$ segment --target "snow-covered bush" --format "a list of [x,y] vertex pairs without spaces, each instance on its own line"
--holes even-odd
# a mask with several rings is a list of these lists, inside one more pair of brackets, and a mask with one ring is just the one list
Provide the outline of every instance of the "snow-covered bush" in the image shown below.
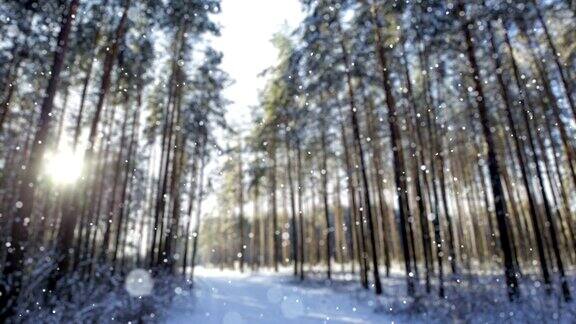
[[35,270],[25,286],[18,304],[18,317],[17,322],[33,323],[153,323],[161,321],[175,296],[188,290],[190,286],[183,278],[161,272],[156,273],[143,269],[134,269],[126,273],[115,273],[108,267],[97,267],[94,271],[95,275],[89,277],[80,271],[69,274],[57,284],[55,291],[50,291],[45,287],[39,285],[46,282],[46,277],[51,267],[51,263],[47,263]]

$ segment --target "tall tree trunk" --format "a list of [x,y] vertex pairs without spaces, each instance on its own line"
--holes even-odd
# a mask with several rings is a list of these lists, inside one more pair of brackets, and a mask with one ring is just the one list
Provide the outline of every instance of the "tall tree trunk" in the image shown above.
[[552,56],[561,78],[561,82],[564,88],[566,97],[568,101],[569,106],[573,114],[573,118],[576,118],[576,104],[572,96],[573,92],[569,78],[560,61],[560,52],[558,51],[550,33],[546,22],[542,14],[538,4],[538,0],[532,0],[533,5],[536,10],[537,17],[543,29],[545,37],[550,48],[552,52]]
[[159,167],[159,174],[154,211],[154,222],[152,234],[152,242],[150,248],[150,258],[149,263],[151,268],[160,263],[162,251],[161,246],[157,246],[157,240],[162,244],[165,206],[165,195],[167,190],[168,180],[168,170],[170,163],[170,155],[172,151],[172,133],[174,121],[174,102],[179,100],[177,92],[181,92],[179,85],[180,69],[177,63],[183,56],[186,26],[185,22],[181,22],[176,33],[172,46],[172,57],[170,77],[168,84],[168,96],[166,105],[164,109],[164,119],[162,125],[161,155]]
[[[244,204],[244,194],[243,175],[242,146],[240,142],[239,144],[238,151],[239,155],[238,166],[238,186],[239,221],[239,233],[240,239],[239,244],[240,266],[240,272],[244,272],[245,255],[246,253],[244,231],[245,233]],[[296,266],[296,258],[294,261]],[[292,217],[295,217],[294,213]]]
[[[375,233],[376,229],[373,223],[373,219],[369,186],[363,146],[361,139],[354,90],[347,49],[343,37],[344,37],[339,22],[337,26],[341,38],[340,45],[343,55],[343,62],[346,69],[346,81],[348,92],[348,96],[351,122],[353,130],[354,142],[360,164],[361,181],[363,188],[363,201],[362,214],[367,220],[369,229],[372,260],[372,268],[374,280],[375,292],[378,295],[382,294],[382,288],[378,263],[378,254],[376,244]],[[411,284],[408,289],[411,291]]]
[[[497,78],[500,89],[506,110],[506,115],[511,134],[514,140],[516,156],[519,163],[522,176],[522,182],[527,194],[529,205],[529,211],[535,235],[541,270],[543,275],[544,282],[547,287],[547,291],[550,292],[550,286],[551,280],[544,249],[540,226],[538,220],[538,212],[533,189],[530,183],[530,177],[527,170],[523,149],[513,116],[512,107],[512,100],[502,73],[497,73]],[[500,70],[503,68],[495,40],[491,22],[489,20],[487,28],[490,38],[490,47],[496,70]]]
[[324,237],[325,243],[326,262],[327,268],[326,273],[329,280],[331,279],[331,273],[332,245],[333,236],[332,233],[333,229],[332,225],[330,221],[330,217],[328,201],[328,182],[327,159],[327,149],[326,130],[324,125],[322,125],[321,135],[322,157],[322,168],[321,172],[322,190],[322,197],[324,217],[326,225],[325,233]]
[[94,232],[91,241],[90,253],[87,249],[90,236],[89,231],[89,227],[86,227],[86,246],[85,253],[90,261],[90,272],[96,267],[98,259],[96,258],[98,245],[97,247],[96,242],[98,236],[101,213],[102,203],[105,193],[105,189],[106,171],[108,170],[109,158],[111,147],[111,141],[114,125],[114,118],[116,109],[110,109],[108,120],[109,129],[104,141],[100,141],[100,146],[96,160],[99,165],[96,163],[97,173],[100,177],[100,181],[94,188],[87,212],[93,221]]
[[[414,96],[405,46],[404,42],[402,42],[403,49],[402,54],[404,76],[406,80],[407,98],[410,104],[411,112],[409,127],[410,133],[416,134],[416,139],[411,152],[416,161],[413,165],[413,176],[415,179],[416,198],[418,206],[419,218],[422,235],[422,245],[426,271],[425,278],[426,291],[428,294],[431,290],[430,273],[433,269],[432,260],[432,252],[427,214],[427,209],[425,204],[426,200],[424,194],[424,188],[427,187],[427,180],[426,173],[421,174],[420,167],[424,165],[425,156],[422,148],[423,138],[420,130],[420,126],[418,120],[419,115],[416,101]],[[425,184],[423,186],[420,179],[423,178]]]
[[270,190],[271,194],[270,198],[272,202],[272,220],[273,248],[273,263],[274,271],[278,273],[278,264],[280,261],[280,232],[278,228],[277,202],[276,191],[277,183],[276,185],[277,169],[276,147],[275,140],[273,140],[271,151],[271,155],[272,165],[270,172],[271,172],[271,188]]
[[10,235],[11,249],[7,256],[3,270],[3,277],[11,280],[10,288],[4,285],[0,286],[0,305],[5,306],[0,311],[0,321],[4,321],[11,317],[16,312],[16,299],[20,294],[24,264],[24,257],[27,249],[28,237],[27,220],[31,217],[34,204],[34,195],[37,187],[45,145],[50,128],[50,122],[54,99],[60,78],[60,74],[63,67],[68,48],[69,37],[78,6],[79,0],[71,0],[62,17],[60,29],[57,39],[50,76],[40,110],[40,116],[31,149],[28,165],[22,179],[23,185],[19,188],[18,199],[19,204],[14,212]]
[[[559,183],[559,189],[563,202],[563,206],[565,211],[566,219],[565,219],[572,242],[573,246],[572,247],[574,253],[576,254],[576,233],[573,228],[572,223],[570,206],[570,202],[566,191],[560,166],[559,162],[557,157],[560,156],[556,148],[554,141],[554,137],[552,133],[552,127],[550,122],[550,118],[546,117],[545,126],[548,137],[550,142],[550,146],[552,150],[552,159]],[[546,107],[545,103],[543,102],[541,107]],[[544,146],[542,143],[542,147],[544,150]]]
[[300,273],[300,281],[304,280],[305,276],[304,272],[305,252],[305,238],[303,208],[303,194],[302,171],[302,165],[301,148],[300,139],[298,136],[296,140],[297,164],[297,177],[298,199],[298,216],[300,237],[299,244],[299,257],[300,265],[299,269]]
[[440,199],[438,193],[436,182],[436,166],[433,148],[435,147],[436,139],[435,132],[432,131],[434,121],[431,116],[432,112],[429,108],[426,114],[429,136],[429,140],[431,143],[429,152],[430,158],[430,163],[431,183],[429,184],[432,188],[434,203],[432,216],[434,217],[432,221],[434,233],[434,238],[433,242],[436,247],[436,256],[438,267],[439,295],[442,299],[445,295],[444,288],[444,267],[443,263],[444,255],[444,247],[441,235],[441,226],[439,216],[440,215],[439,210]]
[[137,95],[137,105],[132,117],[131,134],[130,143],[128,147],[127,158],[125,162],[126,167],[124,173],[124,177],[122,181],[122,186],[120,190],[120,196],[118,214],[119,217],[118,222],[119,227],[116,233],[112,263],[115,264],[117,258],[120,241],[121,225],[123,221],[124,215],[129,213],[125,212],[126,206],[131,202],[126,201],[126,197],[130,181],[133,177],[134,165],[132,164],[137,153],[136,151],[139,127],[138,128],[139,123],[141,104],[141,87],[139,87],[139,92]]
[[388,208],[386,205],[382,184],[383,176],[379,173],[383,173],[382,159],[381,161],[382,154],[377,136],[376,126],[374,125],[374,121],[378,119],[374,112],[374,104],[371,98],[367,98],[368,103],[365,108],[366,120],[368,135],[371,139],[370,141],[373,154],[372,153],[372,158],[374,170],[375,184],[378,199],[378,203],[380,215],[380,226],[377,227],[381,231],[380,235],[382,236],[381,241],[382,249],[384,253],[384,258],[386,277],[389,277],[391,264],[390,242],[388,224]]
[[[532,105],[528,102],[529,98],[524,85],[521,79],[521,73],[515,59],[514,53],[507,29],[504,34],[511,61],[514,74],[514,78],[519,91],[519,99],[522,109],[522,114],[526,128],[529,147],[532,152],[533,162],[536,169],[536,173],[542,197],[546,219],[546,224],[552,244],[552,248],[556,261],[556,265],[559,271],[563,296],[566,302],[571,301],[571,296],[570,291],[566,277],[556,229],[552,214],[552,208],[545,188],[544,177],[541,170],[540,162],[536,153],[535,145],[532,133],[530,129],[530,118],[529,113],[532,114],[529,107]],[[561,218],[556,210],[556,218]],[[540,232],[536,232],[538,237]]]
[[[118,204],[117,197],[118,195],[118,189],[123,174],[122,165],[125,159],[124,153],[126,138],[126,131],[129,119],[129,115],[130,101],[128,96],[126,95],[124,99],[125,112],[122,118],[123,122],[122,121],[120,140],[120,149],[117,155],[114,165],[113,179],[110,200],[106,213],[105,222],[105,229],[102,244],[101,254],[100,254],[99,259],[105,262],[108,260],[108,256],[110,252],[110,238],[112,234],[112,225],[115,221]],[[117,245],[112,254],[117,254]],[[122,223],[120,218],[118,222],[118,227]],[[118,229],[117,234],[119,235],[120,231]],[[122,205],[122,200],[118,203]]]
[[[174,269],[173,265],[176,260],[173,255],[174,244],[177,240],[178,234],[180,210],[180,185],[181,171],[184,160],[184,150],[186,139],[184,135],[178,130],[182,128],[182,106],[181,108],[182,99],[180,91],[178,91],[174,109],[176,116],[175,125],[171,126],[177,131],[174,135],[174,156],[171,165],[170,189],[169,194],[172,206],[168,205],[168,213],[172,212],[171,217],[166,220],[166,236],[165,239],[162,230],[160,232],[161,243],[164,237],[164,246],[162,252],[166,261],[164,264],[165,268],[172,272]],[[171,141],[167,149],[172,149]],[[168,169],[165,169],[166,174],[168,174]]]
[[[433,163],[436,155],[438,157],[439,163],[438,172],[439,170],[439,182],[441,198],[447,225],[447,237],[446,241],[448,241],[449,261],[453,275],[457,273],[456,262],[456,258],[454,232],[451,216],[450,215],[448,201],[446,192],[445,171],[445,159],[444,157],[445,151],[443,147],[442,141],[445,137],[443,133],[438,136],[438,126],[436,122],[438,117],[435,115],[433,109],[429,109],[427,114],[432,137],[432,147],[430,151],[430,155]],[[431,97],[430,101],[433,107],[438,107],[442,103],[441,90],[443,75],[439,75],[435,80],[437,84],[436,90],[436,95]],[[435,177],[435,170],[433,170],[433,177]],[[438,201],[436,206],[440,205]],[[436,181],[434,179],[434,187]],[[441,69],[439,74],[442,74]]]
[[[395,98],[392,92],[388,66],[381,30],[376,4],[372,1],[371,10],[371,16],[376,42],[376,50],[379,64],[382,75],[383,86],[386,98],[386,103],[388,110],[387,115],[387,119],[390,130],[390,138],[392,147],[395,185],[399,211],[400,232],[402,249],[403,251],[408,293],[411,297],[415,292],[415,284],[412,271],[410,243],[408,237],[408,218],[410,215],[408,204],[408,196],[406,180],[403,174],[405,171],[401,136],[398,121]],[[358,134],[357,142],[361,141]]]
[[[434,243],[436,253],[436,259],[438,266],[439,296],[444,298],[444,278],[443,255],[444,255],[441,234],[441,229],[439,217],[439,200],[436,182],[436,166],[433,149],[435,146],[436,139],[432,130],[432,109],[426,109],[426,122],[428,133],[428,139],[431,143],[429,151],[430,159],[430,168],[431,180],[429,184],[425,176],[425,186],[432,189],[428,189],[428,197],[430,202],[431,216],[433,217],[432,222],[434,233],[434,240],[431,242]],[[423,87],[425,104],[428,106],[432,101],[430,79],[427,72],[423,78]],[[419,49],[419,62],[422,70],[425,70],[429,68],[429,56],[426,50]],[[418,32],[418,39],[421,43],[421,36]],[[425,159],[424,154],[422,154],[423,158]]]
[[572,180],[573,185],[576,186],[576,172],[574,166],[574,162],[576,162],[576,158],[573,146],[571,145],[571,141],[566,128],[566,122],[561,119],[562,113],[557,101],[558,101],[552,89],[550,80],[547,77],[546,71],[542,65],[542,61],[536,54],[534,49],[537,47],[532,37],[530,37],[526,31],[527,27],[523,22],[519,22],[519,29],[523,35],[528,41],[528,48],[532,62],[536,69],[536,74],[540,79],[552,110],[560,136],[565,153],[567,157],[567,162]]
[[[104,101],[109,90],[111,82],[111,73],[115,64],[120,43],[122,43],[125,35],[128,16],[128,11],[130,7],[130,1],[126,1],[120,21],[115,31],[113,41],[105,58],[99,96],[91,126],[88,142],[88,146],[83,160],[88,166],[85,168],[90,169],[90,164],[93,159],[95,142],[102,109],[104,105]],[[56,282],[64,276],[68,269],[73,258],[74,250],[74,234],[77,222],[78,202],[75,198],[81,194],[82,190],[75,190],[75,192],[70,192],[64,199],[62,217],[58,238],[56,253],[62,255],[58,263],[58,271],[50,278],[49,287],[55,287]]]
[[196,199],[196,185],[198,174],[198,165],[197,167],[199,156],[199,145],[196,145],[195,147],[192,165],[190,173],[190,188],[188,202],[187,217],[187,221],[185,233],[184,247],[184,251],[182,267],[182,272],[185,279],[187,275],[188,255],[190,236],[190,226],[192,222],[192,214],[194,203]]
[[492,123],[489,119],[489,113],[486,104],[483,86],[481,82],[480,71],[475,54],[475,48],[470,29],[474,22],[465,18],[466,12],[464,6],[460,0],[455,8],[456,13],[460,16],[461,30],[465,39],[465,51],[473,73],[474,89],[477,94],[476,101],[479,112],[483,133],[487,146],[487,157],[493,196],[493,201],[495,205],[496,215],[500,237],[501,248],[504,256],[504,268],[507,290],[509,299],[512,300],[519,298],[520,292],[514,266],[513,256],[511,244],[508,234],[509,229],[507,217],[506,204],[502,183],[500,176],[500,166],[496,154],[496,146],[491,128]]
[[441,143],[439,146],[438,158],[439,156],[439,179],[441,191],[443,210],[444,208],[444,215],[446,219],[447,223],[448,231],[448,241],[449,259],[451,270],[453,274],[457,274],[456,257],[455,238],[453,225],[451,216],[450,216],[448,200],[446,188],[447,184],[445,178],[445,160],[444,156],[445,152],[442,148]]
[[[346,176],[348,188],[349,207],[352,218],[351,227],[352,234],[356,239],[355,249],[358,259],[360,267],[360,278],[362,286],[366,289],[368,289],[368,270],[365,239],[364,230],[364,223],[360,218],[358,205],[356,201],[356,189],[354,185],[353,169],[352,152],[349,152],[349,145],[344,124],[344,116],[340,116],[340,128],[342,144],[344,149],[344,157]],[[342,115],[341,109],[340,114]]]
[[[268,255],[266,247],[270,245],[266,229],[269,228],[269,224],[268,219],[261,214],[255,210],[254,213],[256,219],[258,219],[259,230],[258,263],[259,266],[265,266],[269,264],[270,257]],[[260,179],[254,184],[254,195],[255,209],[260,203]]]
[[206,161],[206,144],[206,138],[202,138],[202,147],[200,151],[200,169],[198,185],[198,200],[195,219],[195,226],[193,238],[193,244],[191,260],[191,272],[190,281],[193,285],[194,276],[194,272],[196,260],[198,245],[200,226],[201,217],[202,209],[202,202],[204,195],[203,180],[204,182],[204,172]]
[[[96,47],[101,37],[102,29],[100,25],[97,29],[91,42],[91,56],[88,63],[89,64],[84,76],[82,90],[80,100],[80,104],[75,126],[73,141],[73,150],[76,151],[77,146],[81,132],[81,128],[85,105],[87,94],[88,89],[93,70],[94,63],[96,55]],[[103,22],[102,19],[104,10],[99,10],[97,17],[94,19],[99,22]],[[103,0],[100,8],[107,8],[108,0]]]

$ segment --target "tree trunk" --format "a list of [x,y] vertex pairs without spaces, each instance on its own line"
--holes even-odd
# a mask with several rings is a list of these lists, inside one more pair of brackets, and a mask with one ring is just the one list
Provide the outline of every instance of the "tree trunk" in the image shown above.
[[573,118],[576,118],[576,104],[572,96],[573,93],[569,77],[565,71],[560,61],[560,53],[557,49],[555,44],[549,31],[545,20],[540,10],[537,0],[532,0],[534,8],[536,9],[537,17],[543,29],[548,45],[552,52],[552,56],[561,78],[561,82],[564,88],[566,97],[568,101],[569,106],[573,114]]
[[[535,235],[541,270],[545,284],[549,293],[551,280],[544,249],[540,226],[538,220],[538,213],[532,186],[530,184],[530,177],[528,173],[523,152],[523,147],[520,142],[520,138],[518,134],[517,127],[514,120],[511,106],[512,102],[506,83],[503,77],[502,73],[497,73],[497,78],[500,89],[506,110],[506,115],[510,129],[515,145],[515,151],[517,155],[517,159],[520,165],[520,169],[522,176],[522,182],[527,193],[529,205],[529,211]],[[501,61],[495,41],[491,23],[489,21],[487,27],[490,38],[490,46],[496,69],[498,70],[502,69]]]
[[[100,261],[106,262],[108,259],[108,255],[110,252],[110,238],[112,234],[112,224],[114,223],[118,205],[117,201],[118,187],[122,178],[122,165],[125,159],[124,155],[124,151],[126,139],[126,129],[128,124],[130,101],[128,96],[126,95],[124,104],[125,108],[121,130],[120,141],[120,149],[117,155],[114,168],[112,188],[111,190],[110,201],[106,212],[104,236],[103,237],[101,253],[99,257]],[[115,255],[117,254],[117,245],[112,253]],[[121,224],[121,215],[118,224],[119,228]],[[121,231],[117,230],[117,235],[119,235]],[[123,203],[121,200],[119,204]]]
[[[425,166],[425,156],[422,148],[423,138],[420,130],[420,126],[418,120],[419,115],[416,101],[414,96],[405,47],[404,42],[402,42],[403,49],[402,53],[403,69],[406,81],[407,97],[410,104],[411,112],[411,122],[407,124],[412,127],[409,130],[411,134],[416,134],[416,141],[411,152],[416,161],[413,165],[413,176],[415,179],[416,198],[418,206],[419,218],[422,235],[422,245],[426,271],[425,278],[426,292],[430,293],[431,289],[430,274],[433,269],[432,251],[427,214],[425,195],[424,190],[427,186],[427,180],[426,173],[420,173],[420,166]],[[424,180],[424,186],[422,185],[421,178]]]
[[[244,272],[245,255],[246,253],[244,231],[245,233],[244,214],[244,194],[243,175],[242,150],[242,146],[239,142],[238,153],[239,151],[238,170],[238,190],[239,218],[239,232],[240,240],[239,244],[240,266],[240,272]],[[293,217],[295,216],[293,213]]]
[[129,205],[129,201],[126,201],[126,197],[130,180],[133,176],[134,166],[132,165],[134,158],[137,154],[136,150],[139,127],[139,121],[141,105],[141,86],[137,95],[137,105],[132,118],[131,133],[131,137],[126,160],[126,166],[122,183],[122,187],[120,191],[120,203],[118,213],[119,218],[118,223],[119,227],[116,233],[113,258],[111,263],[115,264],[117,259],[120,240],[120,229],[124,217],[126,205]]
[[[415,292],[415,283],[413,277],[411,261],[412,261],[411,254],[408,229],[408,218],[410,215],[408,204],[408,196],[406,180],[403,174],[405,171],[401,135],[397,122],[398,116],[397,117],[395,97],[392,92],[388,66],[377,9],[375,3],[371,4],[371,16],[376,42],[376,50],[379,64],[382,75],[383,86],[386,98],[386,104],[388,109],[387,116],[388,123],[390,130],[390,138],[392,147],[395,185],[399,211],[400,232],[402,248],[403,251],[408,293],[411,297]],[[360,142],[359,134],[356,141]]]
[[383,156],[377,138],[377,132],[374,123],[377,118],[374,113],[374,104],[371,98],[367,98],[368,102],[365,108],[368,135],[371,139],[370,142],[373,153],[372,156],[375,181],[374,180],[378,199],[378,203],[380,215],[380,226],[377,227],[381,231],[380,235],[382,236],[381,241],[382,249],[384,253],[384,261],[386,270],[386,277],[389,277],[391,264],[390,242],[388,224],[388,208],[385,201],[384,192],[382,185],[383,176],[381,174],[383,170],[381,157]]
[[298,214],[300,238],[299,243],[299,251],[300,269],[299,267],[300,275],[300,281],[304,280],[305,275],[304,273],[305,251],[304,247],[305,243],[304,221],[303,210],[303,197],[302,190],[303,192],[302,173],[302,160],[301,153],[300,140],[298,136],[296,141],[297,161],[297,176],[298,198]]
[[[76,151],[77,146],[81,132],[81,127],[85,105],[87,94],[87,92],[92,74],[96,53],[96,47],[101,37],[102,27],[98,27],[95,33],[91,43],[91,56],[89,59],[88,67],[84,77],[80,101],[80,104],[75,127],[73,141],[73,150]],[[97,21],[102,22],[103,10],[100,10],[97,18],[96,19]],[[109,0],[103,0],[100,8],[106,8]]]
[[[520,292],[514,266],[513,256],[511,244],[508,234],[508,224],[505,198],[500,175],[500,166],[496,156],[495,143],[491,129],[492,124],[489,119],[489,113],[485,101],[484,90],[482,86],[480,75],[480,69],[477,63],[475,53],[475,49],[470,28],[474,21],[466,21],[461,15],[461,30],[465,39],[465,51],[473,72],[474,88],[477,94],[476,101],[481,121],[483,134],[487,145],[488,165],[492,189],[493,199],[495,205],[496,215],[500,237],[501,247],[504,258],[504,269],[508,295],[510,300],[515,300],[519,298]],[[456,8],[456,13],[466,13],[464,6],[460,0]]]
[[349,150],[349,145],[344,124],[344,118],[342,115],[340,125],[341,131],[342,143],[344,150],[344,155],[346,175],[348,187],[348,192],[350,208],[350,212],[352,215],[353,224],[351,229],[356,238],[356,252],[360,267],[360,278],[363,288],[368,289],[368,270],[365,239],[364,230],[364,222],[362,222],[359,216],[359,209],[356,200],[356,189],[354,185],[353,174],[353,165],[351,153]]
[[[560,275],[561,284],[564,300],[567,302],[571,300],[571,296],[570,291],[566,277],[561,253],[560,252],[560,245],[558,241],[557,232],[552,214],[552,208],[548,199],[542,172],[541,171],[540,162],[536,153],[535,145],[532,133],[530,129],[530,121],[529,110],[532,105],[528,102],[529,98],[524,85],[521,80],[521,74],[517,64],[507,30],[505,30],[504,34],[507,47],[510,55],[515,81],[519,91],[519,99],[522,109],[522,114],[526,127],[526,131],[528,138],[529,147],[532,152],[533,164],[535,165],[537,177],[542,197],[546,219],[547,220],[545,225],[548,229],[549,235],[552,242],[552,248],[556,261],[556,265]],[[561,218],[556,210],[556,218]],[[535,230],[539,237],[540,232]]]
[[[373,223],[373,219],[369,186],[363,146],[360,135],[359,123],[356,111],[357,110],[350,66],[347,49],[343,38],[340,41],[340,45],[343,55],[343,63],[346,69],[346,82],[347,86],[351,121],[353,130],[354,142],[360,164],[360,168],[363,190],[363,200],[362,214],[367,220],[370,233],[370,242],[372,249],[371,253],[373,266],[372,268],[374,280],[375,292],[378,295],[382,294],[382,288],[379,271],[378,260],[378,254],[376,244],[375,233],[376,229]],[[337,25],[340,36],[344,37],[339,22]]]
[[272,153],[272,167],[270,171],[271,173],[271,196],[270,198],[272,202],[272,221],[273,243],[273,263],[274,271],[278,273],[278,264],[280,261],[280,232],[278,229],[277,201],[276,192],[276,179],[277,175],[276,168],[277,164],[276,153],[276,148],[275,141],[273,141],[271,155]]
[[331,270],[332,248],[332,233],[333,229],[330,220],[329,208],[328,203],[328,183],[327,160],[327,151],[326,130],[324,125],[322,125],[321,135],[322,157],[322,168],[321,172],[322,190],[322,197],[324,217],[326,225],[325,233],[324,237],[325,243],[325,253],[327,268],[326,272],[328,280],[332,279],[331,278]]
[[198,173],[197,167],[199,156],[199,148],[196,144],[195,148],[191,170],[190,179],[190,186],[189,199],[187,213],[187,218],[188,218],[186,226],[185,234],[184,251],[182,269],[183,276],[186,278],[187,274],[188,256],[189,245],[190,237],[190,226],[192,222],[192,214],[194,202],[196,198],[196,185]]
[[204,172],[206,161],[206,139],[205,137],[202,141],[202,148],[200,151],[200,169],[198,185],[198,200],[196,214],[195,225],[195,229],[193,235],[193,246],[191,260],[191,272],[190,281],[193,285],[194,276],[194,272],[196,260],[199,236],[202,207],[202,200],[204,196],[204,190],[203,186],[204,176]]
[[79,0],[71,0],[67,9],[63,15],[60,29],[57,39],[50,76],[40,110],[41,114],[38,123],[31,150],[27,168],[22,179],[23,184],[20,188],[18,196],[19,206],[14,213],[10,236],[11,240],[11,253],[8,253],[3,270],[3,278],[10,278],[12,283],[9,289],[2,285],[0,289],[0,305],[5,305],[0,312],[0,321],[6,320],[12,316],[16,310],[16,300],[20,293],[22,280],[22,274],[24,266],[24,261],[28,240],[27,220],[31,218],[34,202],[34,197],[41,169],[41,163],[44,153],[44,149],[50,127],[51,114],[53,109],[53,103],[60,78],[60,74],[63,67],[68,48],[69,37],[78,6]]

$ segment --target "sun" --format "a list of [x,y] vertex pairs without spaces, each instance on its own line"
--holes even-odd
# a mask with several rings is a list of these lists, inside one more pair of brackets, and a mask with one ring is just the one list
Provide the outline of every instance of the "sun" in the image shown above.
[[44,172],[54,183],[63,184],[68,184],[76,182],[80,178],[83,167],[82,155],[68,147],[61,147],[57,151],[46,153],[45,157]]

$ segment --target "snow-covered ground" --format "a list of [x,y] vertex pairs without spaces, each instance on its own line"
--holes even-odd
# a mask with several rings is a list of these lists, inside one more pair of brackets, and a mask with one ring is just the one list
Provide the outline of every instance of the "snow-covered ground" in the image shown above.
[[[383,278],[384,295],[377,298],[372,291],[360,288],[357,279],[348,274],[335,273],[333,282],[325,281],[323,273],[309,274],[305,282],[301,282],[290,274],[290,269],[285,269],[279,274],[267,272],[250,272],[243,274],[234,271],[203,268],[198,268],[194,288],[187,291],[178,291],[170,307],[163,318],[167,323],[207,323],[228,324],[251,323],[271,323],[275,324],[292,323],[440,323],[452,322],[473,323],[576,323],[576,302],[563,302],[557,292],[550,296],[545,295],[541,283],[530,276],[522,278],[522,297],[519,302],[509,303],[500,275],[485,274],[478,277],[453,278],[446,281],[446,299],[439,299],[435,289],[428,295],[423,292],[421,285],[416,298],[407,298],[406,293],[404,275],[395,272],[388,278]],[[572,275],[571,286],[575,287],[576,281]]]
[[[290,268],[281,269],[279,274],[267,270],[242,273],[231,271],[197,267],[193,288],[183,277],[135,269],[126,275],[101,273],[99,280],[88,281],[72,276],[57,292],[42,296],[32,289],[24,291],[18,312],[17,323],[213,323],[220,324],[265,323],[279,324],[290,323],[544,323],[576,323],[576,301],[566,303],[560,296],[556,277],[551,296],[546,293],[537,273],[525,273],[521,280],[521,299],[512,303],[507,300],[501,273],[486,271],[473,275],[446,276],[446,296],[443,300],[437,296],[437,282],[433,281],[431,294],[425,294],[423,282],[417,288],[416,297],[407,297],[405,277],[400,269],[394,268],[389,277],[382,276],[383,294],[377,298],[372,291],[360,288],[357,277],[342,269],[333,271],[332,281],[327,281],[321,268],[308,269],[304,283],[292,276]],[[576,276],[571,268],[570,286],[575,294]]]
[[297,280],[288,275],[276,275],[268,273],[258,274],[240,274],[236,272],[211,269],[198,269],[193,292],[189,295],[184,294],[175,300],[167,318],[167,323],[217,323],[229,324],[252,323],[349,323],[383,323],[392,321],[384,314],[375,313],[374,298],[366,298],[366,293],[357,289],[338,289],[324,284],[318,285],[300,285]]

